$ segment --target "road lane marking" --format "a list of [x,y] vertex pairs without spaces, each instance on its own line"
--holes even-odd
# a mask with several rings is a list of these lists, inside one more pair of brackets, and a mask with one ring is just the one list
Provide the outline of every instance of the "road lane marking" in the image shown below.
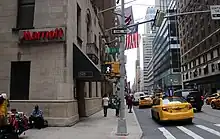
[[204,139],[204,138],[196,134],[190,130],[182,126],[177,126],[178,130],[179,129],[188,135],[195,139]]
[[220,127],[220,124],[213,124],[216,126]]
[[158,128],[163,134],[166,138],[167,139],[176,139],[170,132],[163,127],[159,127],[161,128]]
[[207,131],[220,137],[220,132],[219,132],[215,130],[202,125],[196,125],[196,127],[200,128]]

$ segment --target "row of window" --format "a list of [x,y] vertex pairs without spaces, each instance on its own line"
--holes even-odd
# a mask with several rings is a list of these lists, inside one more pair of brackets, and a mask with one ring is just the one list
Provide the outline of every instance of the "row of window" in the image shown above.
[[202,75],[202,69],[203,71],[203,75],[208,75],[210,73],[217,72],[215,71],[220,71],[220,62],[216,64],[212,63],[214,64],[211,64],[211,70],[210,70],[208,65],[206,65],[200,68],[196,69],[193,70],[188,73],[188,72],[185,74],[181,76],[183,76],[183,80],[186,80],[198,77]]
[[201,64],[202,64],[209,61],[214,59],[220,56],[220,48],[218,48],[211,51],[211,52],[204,54],[196,59],[187,64],[183,65],[182,71],[185,71],[200,65]]

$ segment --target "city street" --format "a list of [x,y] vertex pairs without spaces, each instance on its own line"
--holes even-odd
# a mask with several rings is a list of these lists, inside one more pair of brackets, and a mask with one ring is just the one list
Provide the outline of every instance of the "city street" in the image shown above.
[[220,137],[220,110],[215,110],[210,107],[211,106],[205,105],[203,108],[202,112],[196,113],[195,112],[195,117],[192,125],[183,125],[185,124],[180,122],[176,123],[172,123],[166,124],[161,125],[152,120],[151,117],[150,108],[142,109],[138,109],[138,107],[135,107],[134,110],[136,114],[137,118],[142,129],[144,134],[142,139],[193,139],[191,138],[198,139],[219,139]]

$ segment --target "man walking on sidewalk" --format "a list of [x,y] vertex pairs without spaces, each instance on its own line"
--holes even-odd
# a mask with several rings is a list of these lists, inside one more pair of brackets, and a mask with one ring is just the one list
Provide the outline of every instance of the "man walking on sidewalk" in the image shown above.
[[132,108],[133,103],[132,105],[133,101],[132,103],[133,100],[133,95],[131,94],[130,93],[127,99],[128,105],[129,113],[132,113],[132,109],[131,111]]
[[107,115],[107,111],[109,103],[109,99],[106,93],[103,97],[103,102],[102,100],[103,105],[104,115],[105,118]]
[[114,103],[116,111],[116,116],[119,117],[120,104],[121,102],[120,97],[119,99],[118,95],[116,95]]

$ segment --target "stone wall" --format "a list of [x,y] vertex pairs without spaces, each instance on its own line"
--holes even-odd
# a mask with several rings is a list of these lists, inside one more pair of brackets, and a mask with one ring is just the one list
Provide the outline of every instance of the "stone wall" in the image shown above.
[[11,100],[10,103],[11,103],[10,108],[15,108],[19,111],[22,111],[29,116],[33,109],[36,104],[38,104],[41,110],[43,111],[45,119],[48,120],[49,125],[52,126],[69,126],[75,123],[79,120],[78,109],[77,105],[77,101],[73,100],[43,100],[45,101],[39,100],[27,100],[23,101],[19,100]]

